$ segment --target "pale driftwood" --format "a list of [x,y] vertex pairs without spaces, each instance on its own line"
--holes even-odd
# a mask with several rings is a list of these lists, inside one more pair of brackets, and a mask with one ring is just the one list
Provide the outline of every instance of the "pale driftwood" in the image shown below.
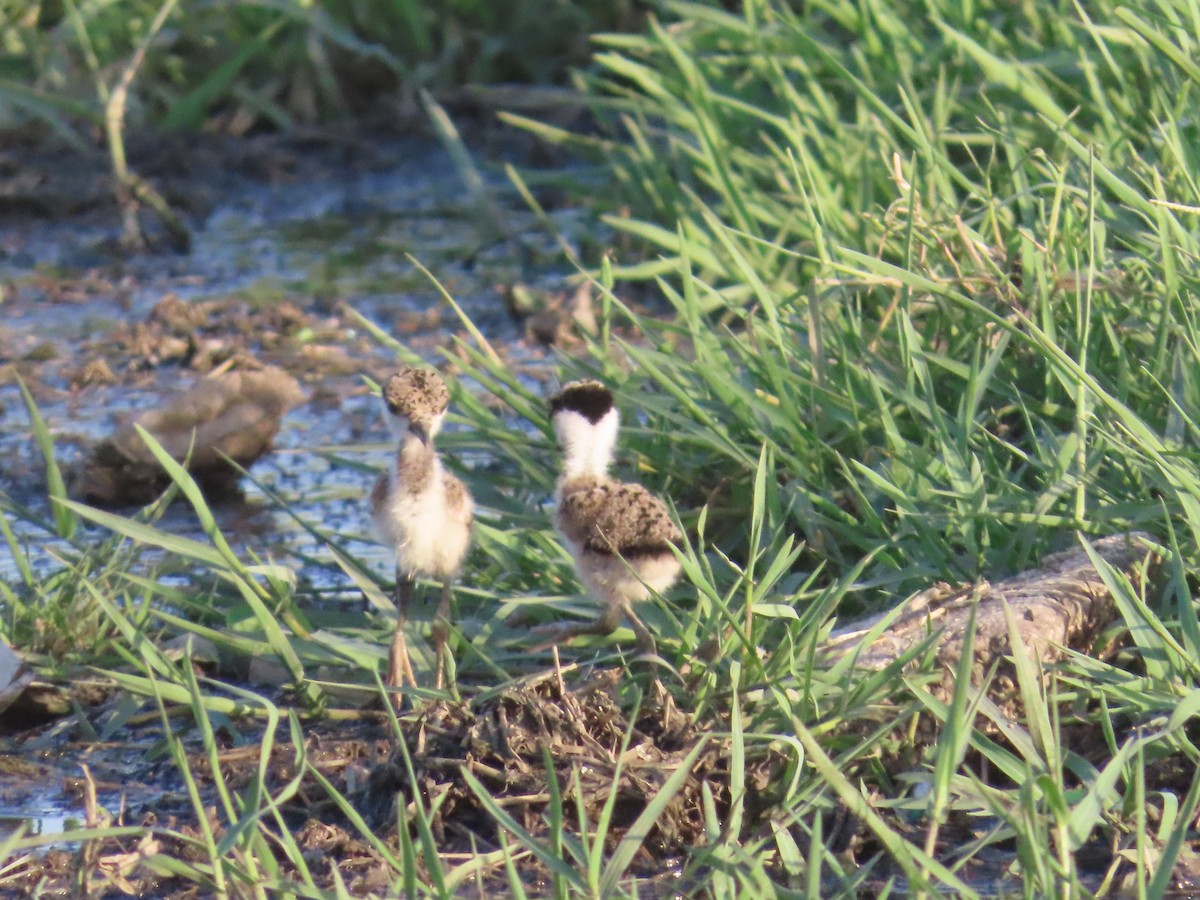
[[[1010,609],[1026,653],[1046,665],[1059,660],[1065,647],[1088,653],[1100,631],[1117,617],[1114,599],[1085,549],[1079,547],[1048,556],[1041,567],[992,584],[985,581],[956,588],[942,582],[905,600],[901,609],[855,622],[835,631],[823,649],[835,657],[857,652],[856,666],[880,670],[934,634],[937,669],[943,678],[931,688],[936,697],[950,699],[972,607],[976,609],[971,680],[978,687],[995,661],[1000,663],[989,685],[989,695],[1006,707],[1015,695],[1015,681],[1004,600]],[[1124,573],[1138,590],[1158,561],[1144,532],[1112,535],[1093,542],[1096,553],[1116,570]],[[874,641],[862,648],[863,639],[886,617],[894,617]]]

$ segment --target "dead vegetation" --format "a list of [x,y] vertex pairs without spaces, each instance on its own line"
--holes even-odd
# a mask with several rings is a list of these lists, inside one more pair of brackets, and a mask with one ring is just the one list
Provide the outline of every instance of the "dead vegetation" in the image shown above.
[[[613,814],[604,842],[610,851],[702,740],[705,746],[690,762],[690,771],[645,839],[631,870],[649,877],[705,838],[701,799],[704,783],[720,805],[728,803],[728,748],[708,735],[653,682],[639,705],[625,670],[568,668],[541,674],[462,703],[435,703],[398,720],[404,748],[394,742],[389,717],[381,712],[306,723],[304,747],[266,740],[260,726],[241,722],[237,732],[220,731],[216,774],[193,729],[180,732],[188,746],[189,765],[205,798],[208,823],[218,841],[228,828],[218,812],[216,781],[245,796],[258,776],[262,747],[269,746],[267,789],[274,794],[299,774],[301,787],[282,809],[288,829],[330,888],[336,871],[355,894],[385,890],[395,876],[386,860],[341,812],[339,801],[321,784],[323,778],[361,813],[375,835],[394,847],[400,805],[413,830],[413,802],[433,811],[431,826],[446,859],[499,848],[498,823],[469,785],[465,772],[475,777],[502,808],[535,838],[547,835],[552,779],[567,811],[562,823],[567,834],[594,830],[610,800]],[[152,828],[157,851],[179,860],[203,862],[199,825],[180,788],[166,784],[163,764],[150,762],[164,744],[161,721],[142,716],[119,745],[67,744],[46,776],[88,759],[83,775],[63,774],[61,782],[91,810],[89,827],[134,823]],[[0,884],[0,896],[20,896],[37,884],[64,890],[88,882],[94,897],[119,896],[130,887],[142,896],[174,896],[196,885],[169,877],[138,838],[104,838],[84,854],[55,850],[25,857]],[[534,860],[525,860],[523,876],[533,883],[547,875]],[[35,732],[25,736],[36,747]]]
[[[128,721],[121,743],[62,743],[60,724],[24,734],[18,759],[37,754],[46,780],[60,777],[64,792],[85,807],[88,828],[130,823],[146,828],[138,837],[104,837],[79,853],[55,850],[23,858],[0,885],[14,897],[38,884],[70,890],[86,884],[91,896],[172,896],[197,889],[193,880],[175,878],[156,858],[204,863],[199,820],[161,750],[170,739],[182,739],[204,803],[204,816],[217,841],[231,825],[219,812],[220,789],[249,797],[263,771],[272,796],[297,779],[298,789],[280,807],[283,824],[325,886],[341,878],[354,894],[386,891],[394,880],[400,826],[415,840],[425,815],[439,855],[448,864],[504,848],[505,816],[534,840],[550,842],[554,833],[601,838],[612,855],[656,796],[669,798],[649,829],[632,835],[639,844],[629,874],[652,878],[711,839],[705,829],[704,794],[724,816],[733,782],[727,721],[699,721],[648,674],[573,665],[539,672],[457,702],[427,701],[396,721],[386,712],[348,711],[304,723],[304,746],[294,746],[284,728],[269,736],[253,719],[218,728],[215,755],[204,750],[199,729],[175,725],[169,739],[158,716],[144,713]],[[1011,681],[1004,678],[1010,628],[1016,627],[1030,653],[1049,666],[1065,646],[1089,646],[1114,614],[1114,599],[1087,553],[1070,551],[1046,558],[1042,567],[1003,581],[951,591],[942,585],[911,600],[873,643],[860,644],[873,622],[846,629],[828,648],[858,645],[861,666],[880,668],[941,628],[935,670],[944,674],[933,690],[953,692],[953,674],[970,608],[977,600],[974,672],[980,675],[1000,663],[1000,676],[990,682],[1003,710],[1015,723],[1024,716]],[[746,755],[743,783],[747,785],[745,836],[768,829],[781,760],[760,748]],[[835,802],[826,829],[848,865],[867,865],[882,849],[862,821]],[[1153,562],[1138,534],[1096,541],[1099,557],[1140,584]],[[1080,872],[1093,879],[1120,863],[1109,848],[1093,841],[1080,858]],[[972,862],[974,878],[1004,885],[1009,855]],[[979,836],[972,821],[952,816],[942,829],[942,841],[969,841]],[[939,726],[931,719],[904,741],[909,765]],[[531,884],[543,883],[549,873],[536,857],[523,856],[520,876]],[[1187,782],[1168,765],[1174,757],[1156,763],[1153,789]],[[1079,723],[1064,733],[1085,757],[1095,729]],[[919,841],[921,827],[880,810],[898,831]],[[89,716],[101,722],[120,702],[115,694]],[[281,878],[294,877],[294,862],[280,856]],[[801,828],[792,835],[802,849],[810,838]],[[345,813],[350,808],[362,817],[366,832]],[[23,770],[14,769],[14,783],[29,781]],[[852,735],[856,725],[849,720],[837,728]],[[683,769],[683,781],[668,787],[669,779]],[[484,882],[500,878],[499,870],[483,873]],[[260,768],[264,746],[270,760]]]
[[[439,798],[436,826],[448,849],[467,850],[473,843],[497,848],[497,826],[463,776],[471,773],[520,825],[536,837],[546,833],[545,813],[553,792],[549,780],[554,779],[566,805],[583,809],[586,827],[594,827],[610,799],[616,804],[607,840],[615,844],[700,740],[700,733],[688,715],[676,708],[664,689],[651,685],[650,695],[630,721],[618,695],[627,676],[622,670],[603,669],[584,674],[577,685],[569,685],[560,672],[549,672],[516,684],[480,702],[434,706],[405,731],[405,746],[372,774],[367,791],[372,822],[395,821],[394,800],[413,796],[404,755],[410,759],[417,789],[426,805]],[[697,843],[704,837],[699,785],[706,780],[719,797],[728,779],[720,743],[712,740],[696,760],[684,785],[673,797],[645,844],[648,865]],[[582,826],[572,814],[568,820],[573,832]]]

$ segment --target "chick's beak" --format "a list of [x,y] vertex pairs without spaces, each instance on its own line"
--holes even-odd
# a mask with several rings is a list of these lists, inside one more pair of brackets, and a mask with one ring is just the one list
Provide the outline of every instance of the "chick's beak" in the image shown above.
[[420,440],[424,445],[428,446],[431,441],[431,436],[429,430],[428,423],[409,420],[409,428],[412,434]]

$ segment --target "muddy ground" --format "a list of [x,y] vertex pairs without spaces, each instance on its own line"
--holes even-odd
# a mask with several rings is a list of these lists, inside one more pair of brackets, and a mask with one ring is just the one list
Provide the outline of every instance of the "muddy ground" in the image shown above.
[[[474,780],[514,826],[546,845],[554,839],[554,796],[560,794],[566,835],[579,836],[581,819],[591,835],[611,801],[612,822],[604,840],[610,854],[636,826],[638,817],[677,771],[686,775],[652,828],[645,833],[628,869],[640,896],[665,897],[702,894],[707,872],[703,849],[714,837],[706,828],[706,804],[723,821],[730,800],[728,722],[696,722],[648,677],[631,681],[626,669],[572,666],[542,673],[459,702],[427,703],[395,720],[383,710],[338,710],[302,722],[303,754],[298,754],[286,722],[268,736],[262,719],[214,717],[216,768],[189,710],[175,706],[171,718],[115,694],[96,698],[70,716],[0,739],[0,801],[78,806],[77,827],[141,826],[153,832],[50,847],[9,859],[0,874],[0,896],[79,896],[208,897],[212,890],[166,869],[156,855],[202,866],[207,860],[196,810],[169,752],[168,729],[184,749],[215,841],[228,834],[231,820],[220,802],[214,775],[236,796],[252,796],[257,784],[276,796],[297,779],[265,831],[292,835],[313,880],[321,889],[334,890],[340,880],[353,896],[384,893],[397,880],[401,866],[400,809],[420,862],[421,829],[414,806],[421,805],[445,871],[503,848],[497,817],[470,782]],[[882,847],[863,823],[839,805],[824,822],[824,845],[847,871],[863,868],[859,896],[872,897],[887,889],[905,894],[902,873],[879,860]],[[784,828],[807,856],[806,830],[777,815],[785,759],[752,751],[747,763],[744,846],[771,845],[773,829]],[[979,853],[956,874],[982,893],[994,896],[1020,895],[1016,849],[997,844]],[[1098,835],[1074,855],[1080,878],[1092,890],[1115,873],[1115,885],[1132,874],[1132,859],[1122,862],[1119,844]],[[462,896],[510,896],[509,876],[495,857],[461,885]],[[939,836],[940,856],[978,838],[994,825],[951,813]],[[1178,756],[1148,767],[1149,787],[1184,794],[1193,778],[1190,767]],[[519,853],[516,874],[531,897],[550,894],[551,871],[531,855]],[[1187,847],[1175,870],[1179,897],[1200,882],[1199,858]],[[919,818],[880,809],[891,828],[919,846],[926,826]],[[297,861],[279,851],[280,881],[301,880]],[[265,781],[259,782],[262,747],[271,740]],[[1085,735],[1068,741],[1079,746],[1098,743]],[[784,884],[789,876],[781,868],[771,874]],[[641,704],[630,701],[634,690],[645,691]],[[841,894],[845,888],[831,879],[829,890]]]
[[[348,537],[357,556],[387,573],[390,553],[369,539],[361,501],[373,476],[361,468],[382,464],[386,434],[364,377],[381,380],[396,366],[395,355],[367,333],[361,315],[421,357],[453,369],[441,352],[466,333],[457,316],[407,258],[412,253],[433,271],[513,369],[535,386],[549,378],[552,348],[570,348],[579,321],[570,312],[587,305],[558,249],[497,172],[500,161],[543,168],[548,161],[535,145],[485,128],[471,145],[487,175],[488,199],[507,218],[508,234],[492,229],[442,146],[427,136],[373,138],[324,133],[232,141],[214,136],[134,136],[130,162],[179,210],[191,233],[186,253],[144,215],[150,247],[136,252],[125,248],[104,154],[57,147],[39,135],[0,136],[0,489],[38,515],[49,518],[43,465],[32,440],[18,379],[28,387],[55,438],[57,459],[74,473],[92,446],[138,413],[164,404],[215,370],[278,366],[301,383],[304,400],[286,416],[273,452],[252,473],[300,515]],[[126,818],[149,813],[148,798],[157,797],[158,816],[176,816],[165,780],[168,770],[121,771],[122,765],[141,763],[144,732],[87,743],[63,723],[14,739],[0,801],[0,819],[51,832],[84,817],[79,765],[88,760],[101,797],[107,784],[127,785]],[[354,593],[344,578],[330,583],[327,552],[253,484],[244,481],[214,509],[225,533],[262,555],[290,562],[310,588],[332,596]],[[36,573],[51,571],[68,546],[18,519],[12,523]],[[549,187],[538,194],[571,242],[580,236],[582,220],[560,191]],[[346,736],[344,723],[329,727],[334,757],[363,756],[366,739]],[[160,525],[176,533],[200,537],[194,518],[177,504]],[[16,580],[13,560],[0,552],[0,579]],[[340,465],[334,455],[362,462],[362,467]],[[21,769],[30,752],[41,761]],[[317,741],[326,726],[312,722]]]
[[[630,874],[644,876],[651,893],[674,891],[686,849],[703,841],[702,785],[724,806],[728,761],[721,742],[708,739],[690,759],[702,737],[691,721],[653,686],[632,724],[623,711],[624,671],[570,668],[523,681],[495,695],[461,703],[432,703],[400,720],[405,749],[398,751],[392,717],[382,712],[358,711],[346,716],[304,722],[304,762],[300,765],[285,722],[273,737],[265,787],[274,795],[299,774],[300,787],[281,807],[284,826],[294,835],[319,885],[334,888],[334,867],[353,895],[386,890],[398,873],[347,816],[336,795],[320,782],[325,778],[394,854],[398,851],[397,809],[417,797],[427,810],[437,802],[431,825],[439,850],[450,864],[500,849],[497,823],[466,782],[467,771],[503,802],[504,810],[532,834],[545,840],[550,793],[545,756],[557,761],[551,771],[572,822],[578,799],[593,824],[614,790],[617,794],[607,845],[614,848],[649,801],[681,765],[688,764],[689,775],[630,867]],[[0,758],[0,799],[21,802],[20,793],[61,793],[57,803],[79,805],[79,826],[139,825],[155,827],[155,838],[111,838],[85,846],[55,847],[14,860],[0,877],[0,896],[25,896],[39,884],[46,896],[67,895],[85,884],[97,896],[205,897],[192,880],[155,872],[140,862],[157,851],[196,864],[205,861],[196,814],[163,738],[169,727],[186,748],[217,841],[225,834],[230,821],[219,811],[212,766],[188,714],[166,721],[154,711],[131,712],[115,694],[66,719],[5,739]],[[258,775],[265,734],[262,721],[241,719],[218,725],[216,758],[225,787],[246,795]],[[522,881],[534,892],[547,884],[548,870],[528,857],[520,864]],[[481,882],[498,893],[507,893],[501,866],[485,867]],[[281,856],[282,878],[296,877],[296,866]],[[79,737],[83,720],[103,738]]]

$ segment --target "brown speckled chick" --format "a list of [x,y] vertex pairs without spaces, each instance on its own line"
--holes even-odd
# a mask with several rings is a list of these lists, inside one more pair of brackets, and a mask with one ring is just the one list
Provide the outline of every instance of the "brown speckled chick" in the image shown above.
[[401,687],[406,682],[415,685],[404,632],[415,580],[420,577],[442,580],[443,588],[432,631],[436,662],[435,686],[442,687],[444,668],[444,650],[449,628],[451,583],[467,552],[473,518],[473,501],[463,482],[444,469],[432,443],[449,404],[449,391],[435,370],[409,367],[390,376],[382,389],[386,417],[399,443],[391,466],[377,479],[370,497],[371,520],[380,539],[396,551],[396,601],[399,618],[389,657],[388,686]]
[[563,471],[557,483],[555,522],[571,550],[580,579],[605,606],[599,618],[591,625],[567,628],[557,632],[551,643],[561,642],[582,633],[607,634],[617,628],[623,614],[628,617],[637,637],[640,652],[654,653],[654,639],[632,609],[632,603],[668,589],[677,578],[681,567],[671,548],[683,538],[664,503],[640,485],[616,481],[608,476],[620,424],[610,391],[597,381],[578,381],[567,384],[550,402],[551,421],[564,453]]

